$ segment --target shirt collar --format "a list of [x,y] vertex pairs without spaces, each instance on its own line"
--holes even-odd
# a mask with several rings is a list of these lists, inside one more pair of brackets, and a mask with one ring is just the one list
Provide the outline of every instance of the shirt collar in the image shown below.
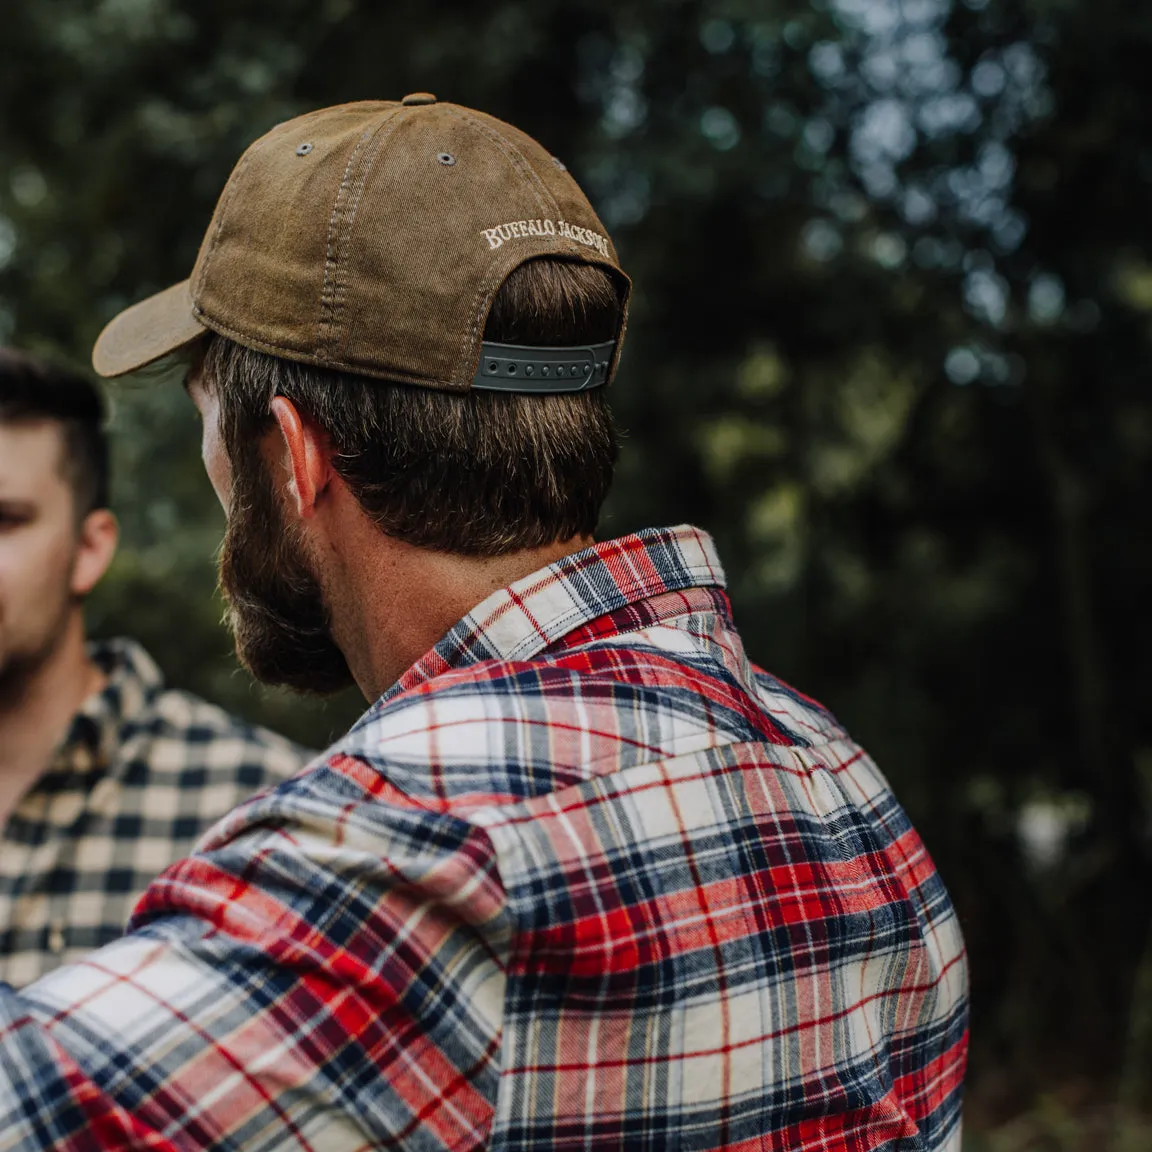
[[595,619],[655,596],[701,586],[725,587],[725,577],[711,537],[699,529],[684,525],[672,528],[649,529],[600,543],[568,556],[492,594],[453,627],[440,642],[406,672],[360,720],[365,721],[393,698],[453,669],[488,660],[529,660]]
[[[84,763],[105,769],[116,761],[124,727],[143,713],[163,688],[162,674],[147,652],[136,642],[122,638],[89,644],[89,657],[107,676],[104,688],[86,698],[73,718],[69,731],[58,752],[57,763],[64,762],[74,769]],[[86,750],[91,757],[77,756],[80,750]]]

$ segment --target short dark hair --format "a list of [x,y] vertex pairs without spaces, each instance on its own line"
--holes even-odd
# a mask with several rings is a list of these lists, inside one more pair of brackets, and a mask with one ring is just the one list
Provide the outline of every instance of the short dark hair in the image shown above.
[[55,363],[12,348],[0,347],[0,421],[23,422],[42,420],[59,424],[63,434],[62,467],[73,488],[77,515],[81,518],[96,509],[106,507],[109,501],[109,453],[104,421],[105,412],[102,395],[94,383],[80,374]]
[[[385,534],[437,551],[493,556],[593,533],[610,485],[617,454],[617,440],[603,387],[579,393],[539,395],[476,390],[461,394],[375,380],[273,357],[213,335],[204,350],[201,368],[205,384],[219,396],[221,434],[234,469],[259,467],[258,437],[269,427],[271,398],[283,394],[309,414],[333,438],[335,466],[365,511]],[[597,343],[616,338],[621,328],[621,299],[616,280],[601,267],[541,258],[515,268],[494,298],[484,333],[485,339],[505,343],[561,346]]]

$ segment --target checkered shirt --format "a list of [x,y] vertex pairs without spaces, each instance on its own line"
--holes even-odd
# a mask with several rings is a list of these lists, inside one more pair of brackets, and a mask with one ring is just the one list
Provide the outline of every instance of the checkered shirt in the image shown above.
[[716,555],[703,534],[683,527],[628,536],[567,558],[489,597],[400,679],[336,746],[305,773],[241,807],[150,888],[135,911],[131,935],[15,994],[0,994],[0,1149],[322,1150],[609,1149],[958,1149],[967,1016],[965,959],[956,915],[927,853],[876,767],[822,707],[749,664],[733,626]]
[[165,689],[157,666],[137,643],[120,640],[91,645],[90,654],[107,676],[107,687],[85,700],[50,765],[13,811],[0,838],[0,980],[19,987],[121,936],[134,904],[154,877],[190,852],[199,836],[253,793],[284,780],[306,764],[306,754],[273,733],[247,725],[188,693]]

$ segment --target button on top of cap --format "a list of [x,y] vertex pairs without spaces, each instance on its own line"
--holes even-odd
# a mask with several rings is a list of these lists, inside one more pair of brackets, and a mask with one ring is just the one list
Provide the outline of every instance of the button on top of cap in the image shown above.
[[430,93],[422,92],[416,92],[404,96],[401,102],[404,106],[408,106],[429,105],[437,102],[436,96]]

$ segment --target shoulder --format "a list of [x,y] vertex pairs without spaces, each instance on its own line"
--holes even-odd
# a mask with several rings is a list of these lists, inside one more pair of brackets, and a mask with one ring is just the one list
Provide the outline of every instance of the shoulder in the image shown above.
[[312,758],[312,753],[268,729],[244,721],[218,706],[182,690],[163,688],[152,694],[146,709],[128,725],[124,741],[125,751],[136,757],[146,754],[151,771],[202,769],[214,774],[234,773],[243,776],[246,784],[257,788],[290,777]]
[[792,735],[793,742],[800,746],[828,743],[850,739],[849,735],[830,710],[817,700],[794,688],[786,682],[756,666],[752,666],[752,674],[760,706],[770,715],[778,726]]
[[[462,803],[468,807],[515,800],[536,789],[553,790],[574,768],[566,746],[553,738],[560,730],[573,731],[590,720],[587,711],[580,719],[573,712],[581,698],[587,701],[588,683],[576,670],[533,662],[488,661],[442,674],[425,684],[378,703],[330,750],[330,756],[355,758],[377,772],[417,804],[426,804],[443,811]],[[584,745],[585,768],[598,749]]]
[[[677,628],[657,627],[526,660],[491,660],[450,671],[376,704],[333,750],[362,760],[383,773],[408,795],[466,808],[493,803],[516,802],[637,766],[738,743],[791,744],[793,732],[766,709],[755,688]],[[811,744],[810,734],[797,725],[796,741]]]

